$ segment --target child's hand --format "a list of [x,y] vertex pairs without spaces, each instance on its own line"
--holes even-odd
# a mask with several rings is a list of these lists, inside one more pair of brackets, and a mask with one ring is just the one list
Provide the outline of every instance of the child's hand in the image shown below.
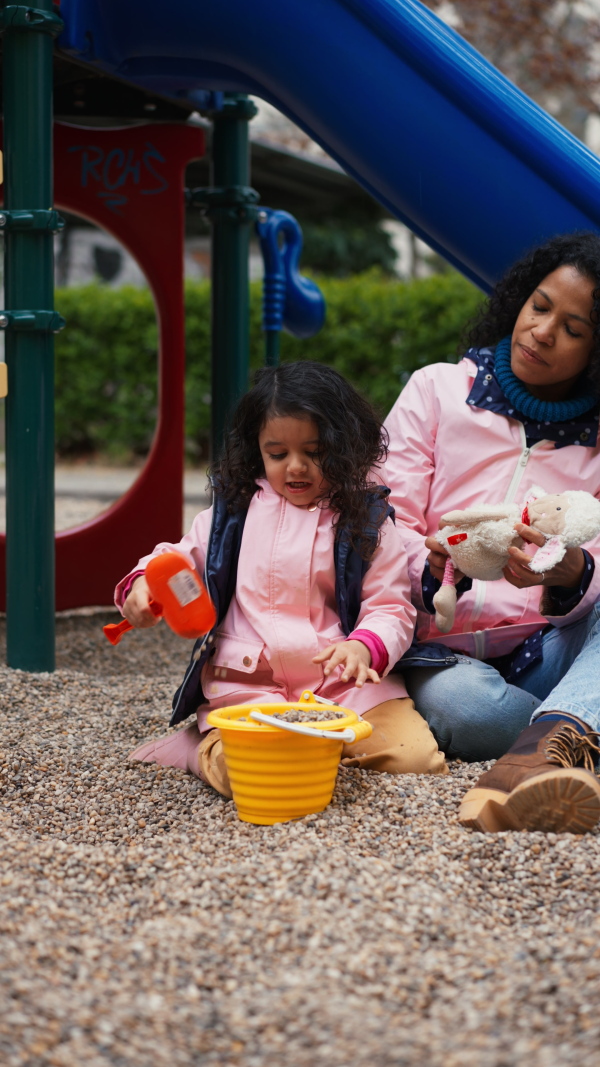
[[371,654],[368,648],[359,640],[341,641],[330,645],[313,658],[312,663],[326,663],[324,673],[327,677],[338,665],[345,664],[341,677],[341,681],[348,681],[352,676],[356,678],[355,686],[361,688],[367,679],[378,684],[380,680],[378,673],[370,667],[371,659]]
[[151,598],[148,584],[145,577],[141,575],[134,582],[123,606],[123,613],[126,619],[136,628],[146,628],[156,625],[160,620],[150,610],[149,603]]

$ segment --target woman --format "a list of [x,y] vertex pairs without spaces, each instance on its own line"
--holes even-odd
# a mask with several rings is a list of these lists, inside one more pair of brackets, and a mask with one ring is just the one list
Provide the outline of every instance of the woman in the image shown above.
[[[443,576],[446,552],[434,538],[442,513],[476,504],[522,502],[533,485],[549,493],[578,488],[600,496],[600,446],[598,441],[600,377],[600,235],[583,233],[554,238],[519,261],[498,284],[468,335],[470,346],[460,364],[436,364],[415,372],[386,421],[391,447],[384,474],[407,543],[413,595],[418,611],[418,642],[402,661],[407,689],[447,755],[474,761],[502,757],[465,797],[459,814],[462,823],[490,832],[509,828],[584,831],[600,818],[600,784],[593,772],[600,722],[600,539],[582,548],[569,548],[561,563],[543,575],[531,572],[528,554],[513,547],[501,582],[473,582],[456,573],[458,600],[454,628],[445,636],[435,629],[432,599]],[[519,523],[515,527],[538,546],[543,537]]]

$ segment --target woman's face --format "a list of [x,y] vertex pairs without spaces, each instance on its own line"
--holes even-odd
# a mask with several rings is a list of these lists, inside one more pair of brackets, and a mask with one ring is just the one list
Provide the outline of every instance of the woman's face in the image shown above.
[[594,283],[583,275],[573,266],[565,265],[548,274],[540,283],[519,313],[512,335],[511,352],[511,367],[514,373],[528,388],[533,395],[540,399],[553,401],[565,399],[588,364],[593,342],[593,325],[591,319]]

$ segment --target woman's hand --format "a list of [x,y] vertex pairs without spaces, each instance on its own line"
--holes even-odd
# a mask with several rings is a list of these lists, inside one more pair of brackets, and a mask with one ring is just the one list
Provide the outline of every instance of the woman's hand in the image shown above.
[[326,663],[324,673],[327,677],[338,665],[345,664],[340,680],[346,683],[352,676],[356,678],[355,686],[361,688],[367,679],[377,684],[380,680],[378,673],[370,667],[371,661],[371,654],[368,648],[359,640],[352,640],[335,643],[329,646],[312,659],[312,663]]
[[[568,548],[561,562],[544,573],[533,573],[529,567],[532,557],[516,547],[509,547],[509,560],[503,572],[504,576],[509,583],[517,588],[525,588],[535,586],[575,588],[580,584],[585,568],[585,557],[581,548]],[[520,536],[539,547],[546,543],[545,537],[537,531],[521,523],[517,523],[514,528]]]
[[[428,558],[429,567],[432,574],[436,578],[441,582],[443,580],[446,561],[449,556],[448,550],[433,537],[428,537],[425,542],[425,546],[430,550]],[[454,572],[455,585],[465,576],[457,568]]]
[[151,598],[149,588],[145,578],[142,574],[134,582],[123,606],[123,613],[126,619],[136,628],[147,628],[155,625],[161,620],[150,611],[149,603]]

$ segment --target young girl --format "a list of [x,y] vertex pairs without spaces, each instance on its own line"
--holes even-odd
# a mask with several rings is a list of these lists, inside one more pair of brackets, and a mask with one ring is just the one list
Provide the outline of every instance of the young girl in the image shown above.
[[[171,725],[196,712],[196,724],[136,750],[130,758],[184,768],[206,780],[224,795],[231,796],[219,733],[205,723],[209,710],[238,704],[297,701],[304,689],[356,711],[371,722],[374,731],[367,741],[345,751],[345,764],[394,773],[446,773],[446,763],[423,718],[416,711],[399,675],[389,673],[411,643],[415,614],[411,605],[405,549],[391,516],[386,489],[369,480],[371,471],[386,455],[386,434],[367,402],[335,371],[317,363],[299,362],[258,371],[254,386],[238,405],[222,458],[213,469],[214,505],[197,516],[190,531],[178,545],[159,544],[152,555],[176,548],[188,556],[203,575],[219,616],[212,642],[200,642],[176,697]],[[149,555],[117,586],[115,602],[135,627],[156,625],[143,572]]]

